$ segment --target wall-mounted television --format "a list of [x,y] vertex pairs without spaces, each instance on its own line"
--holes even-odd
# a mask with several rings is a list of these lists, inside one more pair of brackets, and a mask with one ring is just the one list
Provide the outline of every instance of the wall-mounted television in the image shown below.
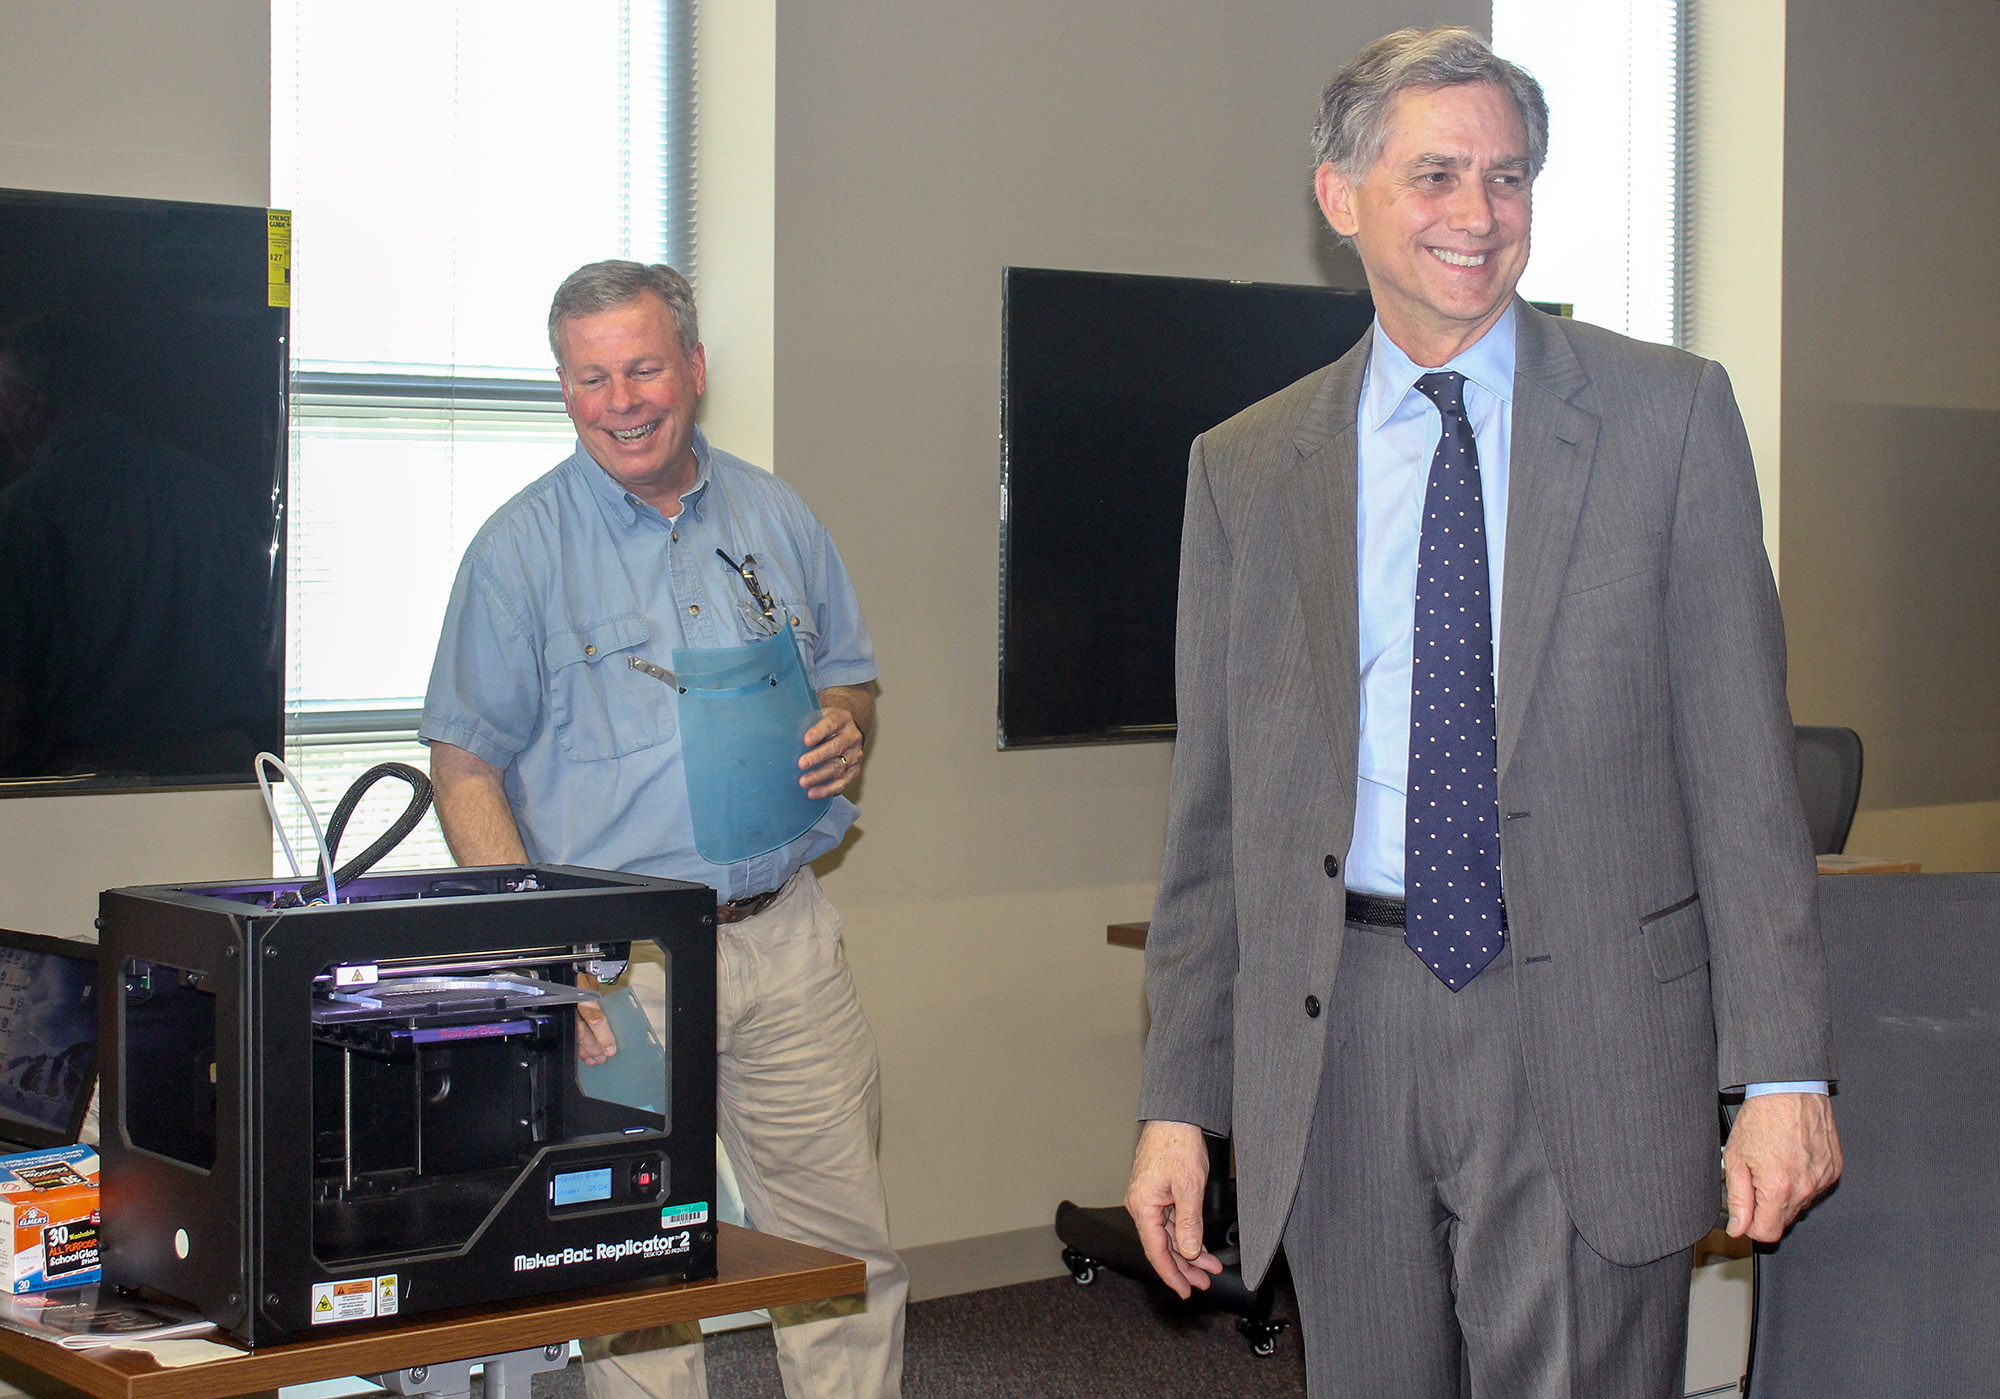
[[1003,272],[1003,461],[998,744],[1005,748],[1172,738],[1175,726],[1173,661],[1179,545],[1189,446],[1198,434],[1345,353],[1368,330],[1374,311],[1367,293],[1316,287],[1010,267]]
[[0,190],[0,796],[249,782],[255,752],[282,743],[283,515],[287,432],[287,295],[266,209]]

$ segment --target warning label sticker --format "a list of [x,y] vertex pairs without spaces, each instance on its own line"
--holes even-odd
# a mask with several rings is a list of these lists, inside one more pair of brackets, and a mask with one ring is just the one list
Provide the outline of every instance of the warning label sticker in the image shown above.
[[377,1316],[377,1278],[360,1278],[327,1283],[313,1283],[311,1290],[310,1322],[315,1325],[366,1319]]
[[400,1293],[397,1274],[382,1275],[376,1279],[376,1316],[390,1316],[398,1313]]

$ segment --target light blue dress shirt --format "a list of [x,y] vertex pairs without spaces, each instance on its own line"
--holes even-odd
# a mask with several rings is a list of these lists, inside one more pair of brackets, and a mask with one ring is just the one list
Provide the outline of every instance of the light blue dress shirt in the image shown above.
[[[1376,321],[1357,409],[1357,538],[1359,591],[1360,741],[1355,824],[1345,866],[1349,889],[1400,898],[1404,892],[1405,825],[1415,599],[1422,510],[1432,457],[1443,428],[1438,408],[1414,388],[1418,378],[1434,370],[1419,366],[1391,340]],[[1515,310],[1511,304],[1483,337],[1442,367],[1465,376],[1464,400],[1477,447],[1489,565],[1495,683],[1503,628],[1503,588],[1516,347]],[[1745,1086],[1746,1097],[1784,1091],[1827,1092],[1825,1081],[1759,1083]]]
[[[1376,323],[1359,400],[1357,532],[1359,592],[1360,742],[1355,826],[1346,864],[1348,888],[1382,895],[1402,897],[1415,597],[1422,509],[1431,460],[1443,428],[1438,408],[1413,386],[1429,369],[1417,366]],[[1515,359],[1514,309],[1510,306],[1487,334],[1445,367],[1466,376],[1464,398],[1478,453],[1493,608],[1492,633],[1496,665],[1502,629],[1505,532]]]
[[755,556],[757,574],[794,633],[813,689],[864,684],[879,672],[850,579],[827,531],[789,485],[706,442],[695,432],[698,477],[673,521],[623,489],[582,448],[495,513],[467,549],[447,609],[419,736],[463,748],[503,771],[505,790],[530,859],[686,879],[711,885],[724,902],[770,890],[838,843],[859,813],[839,797],[808,832],[781,849],[733,865],[711,865],[694,848],[673,689],[627,664],[634,655],[668,668],[675,648],[734,646],[764,635],[744,580],[715,553]]

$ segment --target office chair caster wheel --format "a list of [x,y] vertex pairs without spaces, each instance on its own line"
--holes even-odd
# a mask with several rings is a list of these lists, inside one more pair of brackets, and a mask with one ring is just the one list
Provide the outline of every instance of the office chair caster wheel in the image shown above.
[[1081,1286],[1091,1285],[1096,1280],[1098,1265],[1096,1261],[1072,1249],[1064,1248],[1061,1257],[1074,1282]]
[[1236,1328],[1249,1344],[1253,1354],[1261,1358],[1269,1358],[1275,1354],[1278,1335],[1288,1328],[1289,1323],[1282,1321],[1258,1321],[1247,1318],[1238,1318]]

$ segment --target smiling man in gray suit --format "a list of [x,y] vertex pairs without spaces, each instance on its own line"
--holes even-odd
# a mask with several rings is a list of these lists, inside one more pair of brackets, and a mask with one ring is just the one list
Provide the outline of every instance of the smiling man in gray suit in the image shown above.
[[1282,1240],[1298,1287],[1315,1396],[1621,1399],[1675,1395],[1686,1331],[1690,1250],[1717,1215],[1716,1094],[1746,1088],[1723,1161],[1731,1232],[1771,1241],[1838,1175],[1824,963],[1815,920],[1812,858],[1795,787],[1780,618],[1745,434],[1724,371],[1690,355],[1541,314],[1513,296],[1528,255],[1532,184],[1546,151],[1547,111],[1538,84],[1463,29],[1391,34],[1357,57],[1326,88],[1318,130],[1318,205],[1364,261],[1378,320],[1354,352],[1198,439],[1187,484],[1177,668],[1179,719],[1167,856],[1146,954],[1151,1015],[1130,1206],[1155,1268],[1183,1296],[1220,1268],[1201,1245],[1202,1131],[1234,1135],[1245,1278],[1261,1276]]

